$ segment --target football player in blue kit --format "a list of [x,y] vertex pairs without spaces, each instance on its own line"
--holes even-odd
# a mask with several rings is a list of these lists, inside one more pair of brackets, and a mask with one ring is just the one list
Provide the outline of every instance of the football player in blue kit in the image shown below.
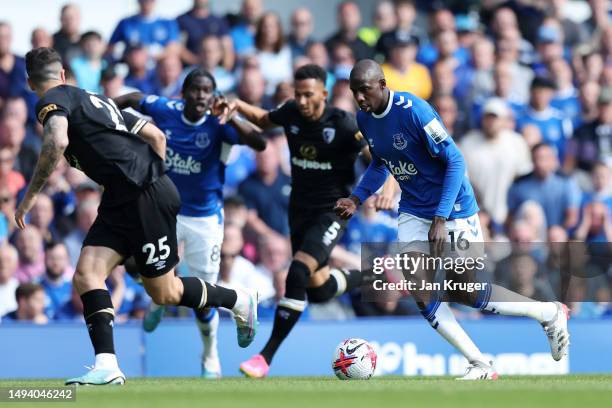
[[[349,197],[338,200],[335,211],[341,218],[349,218],[357,211],[357,207],[381,187],[390,172],[395,177],[402,190],[398,234],[400,252],[416,257],[445,255],[444,243],[458,243],[459,236],[470,245],[484,241],[478,215],[478,208],[473,190],[467,178],[464,159],[442,122],[437,112],[425,101],[408,92],[395,92],[387,88],[385,79],[379,64],[372,60],[362,60],[355,65],[350,76],[350,86],[360,110],[357,115],[358,126],[370,148],[372,160],[361,181]],[[567,354],[569,343],[569,333],[567,329],[568,310],[566,306],[558,302],[536,302],[497,285],[486,283],[483,289],[470,294],[464,291],[446,292],[451,300],[497,314],[530,317],[541,323],[549,340],[552,357],[557,361]],[[436,331],[465,356],[470,364],[462,380],[497,379],[497,373],[458,323],[449,307],[437,293],[429,291],[410,291],[416,299],[422,314]],[[471,280],[473,275],[456,271],[452,276],[458,280]],[[436,273],[431,270],[418,270],[418,275]]]
[[[225,124],[220,124],[217,116],[213,115],[216,86],[215,78],[207,71],[199,68],[190,72],[185,78],[182,90],[183,100],[174,100],[154,95],[146,95],[137,92],[114,98],[117,105],[123,108],[130,107],[151,117],[159,128],[164,131],[167,141],[165,160],[169,177],[177,187],[181,198],[181,206],[177,220],[177,240],[184,243],[184,258],[191,275],[213,284],[217,282],[220,263],[220,250],[223,239],[223,203],[222,190],[224,182],[225,162],[233,144],[245,144],[258,151],[265,149],[266,142],[257,129],[247,121],[235,115]],[[202,376],[209,378],[218,378],[222,374],[217,349],[217,329],[219,320],[217,308],[208,308],[197,312],[196,317],[204,346],[202,361]],[[142,322],[146,332],[151,332],[158,326],[164,312],[164,307],[153,304]]]

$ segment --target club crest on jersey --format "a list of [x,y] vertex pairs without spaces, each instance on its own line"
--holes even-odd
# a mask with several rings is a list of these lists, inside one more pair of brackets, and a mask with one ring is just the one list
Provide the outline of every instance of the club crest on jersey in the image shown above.
[[209,146],[210,144],[210,139],[207,133],[204,132],[196,134],[195,139],[195,145],[199,148],[203,149]]
[[299,128],[298,126],[292,125],[289,130],[290,133],[296,135],[298,134],[300,129]]
[[334,140],[335,136],[335,129],[333,128],[324,128],[323,131],[323,139],[325,142],[325,143],[329,144]]
[[407,146],[407,142],[402,133],[398,133],[393,135],[393,146],[398,150],[402,150]]

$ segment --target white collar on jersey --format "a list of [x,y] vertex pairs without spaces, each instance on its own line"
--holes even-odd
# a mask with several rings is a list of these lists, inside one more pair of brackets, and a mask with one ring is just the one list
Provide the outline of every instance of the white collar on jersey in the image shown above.
[[184,123],[191,126],[199,126],[203,124],[206,120],[208,116],[208,113],[206,113],[203,117],[196,122],[192,122],[187,119],[184,114],[181,114],[181,118]]
[[382,114],[379,114],[379,115],[372,112],[372,116],[377,119],[385,117],[390,111],[392,107],[394,96],[394,91],[392,90],[390,90],[389,99],[388,104],[385,110]]

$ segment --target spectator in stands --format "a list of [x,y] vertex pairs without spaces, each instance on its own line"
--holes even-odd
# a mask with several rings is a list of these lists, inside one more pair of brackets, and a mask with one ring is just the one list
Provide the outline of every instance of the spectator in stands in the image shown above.
[[[28,124],[28,108],[26,100],[22,97],[9,97],[5,102],[1,117],[3,122],[12,120],[17,130],[24,129],[25,133],[22,143],[26,148],[30,148],[37,154],[39,153],[42,142],[41,138]],[[10,122],[8,126],[12,126]]]
[[266,83],[266,95],[270,96],[273,94],[277,84],[283,81],[290,81],[292,78],[292,62],[291,49],[286,45],[279,16],[271,11],[263,15],[258,23],[255,38],[256,55],[259,61],[261,71]]
[[219,39],[221,49],[222,65],[227,71],[232,70],[234,66],[235,58],[233,43],[229,31],[229,26],[225,18],[212,14],[210,7],[210,0],[194,0],[192,9],[177,18],[180,31],[186,35],[186,45],[183,55],[183,60],[189,65],[198,63],[198,53],[204,37],[213,36]]
[[468,98],[467,106],[471,106],[476,100],[481,100],[484,98],[488,98],[494,94],[495,90],[494,70],[495,64],[495,48],[493,43],[487,38],[481,37],[476,40],[471,48],[472,55],[467,86],[467,93],[466,97]]
[[445,94],[435,94],[431,99],[431,104],[436,109],[449,133],[453,137],[456,142],[460,141],[464,136],[467,125],[467,119],[464,115],[459,113],[456,100],[451,95]]
[[46,29],[41,27],[37,27],[32,31],[31,38],[31,45],[33,49],[38,48],[45,47],[49,47],[49,48],[53,47],[53,39],[49,33]]
[[45,294],[44,289],[40,285],[33,283],[22,283],[17,289],[15,294],[16,296],[18,306],[16,310],[3,316],[2,319],[3,322],[14,321],[29,321],[38,324],[47,324],[49,320],[44,312],[45,304]]
[[198,55],[198,61],[199,65],[208,71],[214,76],[217,86],[217,90],[222,93],[230,92],[234,90],[236,83],[236,79],[230,70],[227,70],[222,64],[223,56],[223,52],[221,40],[217,36],[207,35],[201,40],[201,44]]
[[259,69],[246,69],[242,71],[242,75],[238,87],[238,95],[241,100],[253,105],[264,108],[273,106],[269,97],[265,96],[265,80],[262,73]]
[[288,216],[289,198],[291,187],[291,178],[283,173],[280,168],[279,153],[274,143],[269,143],[264,151],[256,153],[256,172],[240,184],[238,191],[249,209],[249,226],[261,236],[270,234],[271,229],[284,236],[289,236]]
[[16,231],[15,243],[19,254],[19,264],[16,273],[16,277],[21,283],[31,281],[41,276],[44,272],[44,251],[42,238],[37,228],[31,225],[27,225],[25,229]]
[[170,98],[175,98],[179,97],[181,93],[182,83],[181,75],[182,73],[182,66],[179,56],[171,54],[159,60],[156,71],[156,76],[153,85],[153,94]]
[[536,125],[540,130],[542,137],[542,142],[551,145],[555,150],[560,161],[564,160],[567,139],[571,137],[573,129],[570,120],[565,117],[561,112],[551,106],[551,102],[554,96],[556,89],[556,83],[550,79],[543,77],[537,77],[532,81],[530,102],[528,107],[517,120],[517,127],[520,131],[525,125],[530,124]]
[[350,73],[356,61],[354,54],[351,48],[347,43],[341,42],[335,42],[331,51],[331,59],[333,70],[333,74],[336,81],[335,85],[341,81],[347,84],[350,76]]
[[435,62],[441,59],[453,59],[453,69],[457,71],[467,63],[469,59],[469,50],[460,47],[456,31],[452,30],[443,30],[435,33],[434,39],[433,43],[427,44],[420,48],[417,60],[428,67],[432,67]]
[[[278,300],[284,296],[285,290],[285,283],[291,257],[290,245],[288,239],[275,235],[262,236],[259,242],[259,253],[260,261],[256,267],[257,272],[271,281],[273,286],[274,291],[270,293],[268,306],[273,306]],[[269,316],[273,317],[274,308],[271,307]]]
[[417,11],[413,0],[397,0],[393,3],[395,4],[396,25],[392,30],[382,33],[375,47],[376,53],[382,55],[385,59],[389,58],[391,49],[394,43],[398,39],[405,39],[413,36],[419,39],[419,43],[424,43],[427,38],[425,34],[414,24],[417,16]]
[[7,243],[8,239],[12,232],[14,228],[14,224],[8,221],[13,214],[14,216],[15,208],[15,204],[16,200],[15,198],[6,187],[0,187],[0,245]]
[[77,81],[77,86],[88,91],[96,93],[100,93],[101,89],[100,84],[101,73],[106,68],[107,64],[103,57],[105,46],[101,36],[98,32],[92,31],[88,31],[82,35],[80,41],[81,55],[72,59],[70,65]]
[[581,123],[581,110],[580,101],[578,95],[578,91],[574,86],[573,75],[570,65],[562,58],[557,58],[549,64],[549,69],[551,76],[555,80],[557,88],[556,94],[551,102],[551,106],[559,110],[567,118],[572,122],[573,128],[577,128]]
[[38,283],[44,288],[46,296],[45,309],[46,315],[52,320],[56,319],[59,312],[71,299],[72,287],[71,280],[74,270],[70,265],[68,252],[65,245],[59,242],[52,242],[45,248],[45,272],[40,278]]
[[529,173],[532,169],[530,154],[527,144],[520,135],[511,130],[510,122],[511,112],[506,103],[501,98],[492,98],[484,106],[481,130],[473,129],[461,140],[459,146],[465,158],[468,174],[472,185],[480,197],[479,206],[488,212],[497,225],[503,225],[507,215],[507,193],[515,178]]
[[578,219],[578,211],[580,204],[581,195],[577,185],[572,179],[556,173],[559,168],[559,163],[554,148],[547,144],[541,143],[532,148],[532,157],[534,168],[533,172],[515,181],[508,192],[508,202],[509,218],[513,217],[521,204],[529,200],[533,200],[541,205],[546,216],[546,221],[549,228],[553,226],[561,226],[567,229],[574,227]]
[[358,37],[371,47],[375,47],[379,39],[382,34],[391,31],[395,29],[397,22],[394,5],[390,0],[384,0],[377,3],[372,19],[374,26],[368,27],[363,27],[358,30]]
[[337,13],[338,31],[326,40],[325,44],[330,54],[336,43],[341,42],[346,43],[352,50],[356,60],[373,57],[373,50],[362,40],[358,37],[358,33],[361,23],[361,14],[358,5],[351,1],[344,1],[338,6]]
[[521,63],[520,58],[521,35],[519,29],[512,29],[499,38],[496,43],[496,62],[504,62],[510,65],[510,69],[512,78],[509,97],[518,103],[527,103],[529,99],[529,86],[534,76],[533,71]]
[[19,283],[15,275],[18,263],[18,254],[16,249],[10,244],[0,245],[0,319],[4,315],[17,309],[17,303],[15,293]]
[[569,48],[572,48],[582,43],[585,43],[588,39],[588,34],[584,25],[577,23],[572,19],[568,18],[567,0],[552,0],[550,3],[550,10],[551,16],[557,19],[560,23],[562,27],[562,31],[564,34],[564,45]]
[[129,71],[124,81],[126,86],[137,89],[146,94],[150,94],[154,93],[155,71],[148,68],[148,60],[147,49],[141,44],[135,44],[128,47],[125,53],[125,60],[129,69]]
[[330,58],[326,48],[324,44],[320,42],[314,42],[306,49],[306,55],[309,59],[311,63],[318,65],[325,69],[327,72],[326,88],[330,94],[336,79],[331,69]]
[[238,226],[226,223],[224,231],[224,239],[221,250],[221,258],[220,267],[219,284],[231,288],[248,288],[255,289],[262,294],[262,298],[274,296],[274,290],[271,278],[260,274],[251,262],[241,256],[241,251],[243,247],[243,242],[242,231]]
[[291,18],[291,31],[288,37],[288,43],[291,49],[293,59],[306,54],[306,50],[310,44],[314,42],[312,36],[314,25],[312,19],[312,15],[309,9],[304,7],[299,7],[293,11]]
[[392,218],[385,214],[376,210],[375,206],[376,196],[372,196],[363,203],[360,210],[348,223],[347,228],[340,242],[347,250],[355,254],[361,255],[361,244],[367,242],[388,243],[396,241],[397,235],[397,228],[394,226],[395,222]]
[[[125,288],[123,292],[123,299],[121,299],[121,306],[116,310],[121,321],[132,319],[143,319],[146,312],[151,301],[143,286],[135,281],[129,274],[121,273],[118,278],[123,279]],[[122,271],[123,268],[118,268],[118,271]]]
[[13,96],[25,96],[29,89],[26,82],[25,63],[24,59],[16,55],[11,52],[12,34],[12,27],[6,22],[0,21],[0,109],[3,106],[7,98]]
[[36,227],[39,231],[45,244],[51,244],[59,238],[59,235],[53,226],[54,212],[53,203],[50,197],[44,193],[40,193],[37,198],[37,200],[31,210],[29,216],[29,223]]
[[537,31],[536,46],[536,57],[534,62],[532,68],[536,76],[550,76],[549,68],[551,63],[556,60],[564,57],[563,41],[564,41],[563,33],[559,21],[551,17],[546,17]]
[[100,81],[101,88],[104,95],[110,98],[114,98],[128,93],[134,92],[138,92],[139,89],[129,87],[125,85],[124,78],[118,71],[117,67],[113,65],[109,65],[102,73]]
[[9,150],[12,152],[14,161],[12,168],[22,174],[27,182],[32,175],[38,158],[38,156],[34,148],[24,143],[27,136],[27,131],[25,125],[21,123],[17,117],[7,116],[0,121],[0,146]]
[[611,170],[604,162],[596,162],[592,168],[591,175],[593,191],[583,194],[581,213],[581,221],[578,227],[574,233],[574,237],[579,240],[583,240],[589,242],[612,242],[612,197]]
[[568,143],[567,157],[564,166],[565,171],[569,172],[576,168],[589,172],[597,161],[605,162],[608,166],[612,166],[612,87],[602,89],[598,101],[598,114],[597,119],[578,128],[573,137]]
[[[122,19],[114,30],[109,41],[108,53],[112,55],[115,59],[121,59],[124,50],[128,47],[137,44],[141,44],[146,47],[148,56],[154,59],[158,59],[170,55],[179,55],[181,47],[179,43],[179,27],[175,19],[169,20],[160,18],[154,15],[154,11],[156,0],[138,0],[139,8],[139,14]],[[116,47],[120,42],[123,47]]]
[[230,32],[234,46],[235,51],[238,57],[243,57],[254,53],[255,49],[255,35],[257,23],[260,19],[263,13],[263,7],[262,0],[243,0],[240,12],[238,16],[238,21],[232,28]]
[[69,64],[71,60],[74,56],[78,55],[79,49],[81,17],[79,7],[75,4],[70,3],[62,6],[60,17],[60,28],[53,36],[53,47],[61,56],[64,64]]
[[554,293],[548,284],[544,281],[537,278],[538,268],[538,263],[529,254],[521,254],[511,258],[510,265],[510,273],[508,289],[537,301],[553,301],[555,297]]
[[16,196],[17,194],[26,184],[25,180],[22,174],[14,170],[13,169],[15,158],[13,151],[7,147],[0,147],[0,187],[6,187],[9,191],[11,195]]
[[85,237],[91,226],[95,220],[99,203],[97,200],[90,200],[92,199],[79,202],[76,212],[77,222],[76,228],[71,231],[65,238],[64,242],[70,255],[71,265],[76,265],[80,254],[82,244]]
[[423,99],[429,99],[432,92],[432,84],[428,69],[423,65],[415,61],[418,47],[418,39],[412,36],[405,38],[397,38],[394,45],[390,49],[390,56],[389,61],[381,65],[389,88],[398,91],[405,91],[410,92]]

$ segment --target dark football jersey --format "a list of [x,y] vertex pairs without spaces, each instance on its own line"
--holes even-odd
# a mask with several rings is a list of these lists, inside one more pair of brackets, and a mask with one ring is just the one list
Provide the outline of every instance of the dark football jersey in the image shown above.
[[47,120],[54,115],[62,115],[68,118],[68,133],[69,143],[64,155],[70,165],[82,171],[93,180],[105,187],[101,205],[116,205],[135,199],[143,189],[149,186],[165,173],[164,162],[155,152],[149,144],[136,134],[147,122],[127,112],[119,110],[113,101],[105,96],[94,94],[73,86],[61,85],[49,90],[38,103],[36,109],[38,121],[44,125]]
[[270,120],[283,127],[287,138],[291,156],[292,190],[290,203],[293,208],[332,209],[337,199],[350,195],[350,188],[355,181],[354,165],[358,154],[366,144],[358,129],[355,118],[352,114],[333,107],[327,106],[321,118],[316,121],[309,121],[302,117],[293,99],[269,113]]

